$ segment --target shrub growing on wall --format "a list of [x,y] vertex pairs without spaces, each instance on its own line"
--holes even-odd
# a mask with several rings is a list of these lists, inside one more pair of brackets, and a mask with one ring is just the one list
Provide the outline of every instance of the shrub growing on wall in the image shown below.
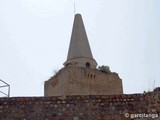
[[107,66],[101,65],[103,66],[99,66],[98,69],[103,72],[106,73],[111,73],[109,66]]

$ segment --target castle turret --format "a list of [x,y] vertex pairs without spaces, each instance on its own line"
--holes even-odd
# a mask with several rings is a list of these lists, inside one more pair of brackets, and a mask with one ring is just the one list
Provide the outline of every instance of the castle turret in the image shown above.
[[72,32],[69,49],[67,59],[65,63],[63,68],[59,70],[56,74],[47,81],[45,82],[44,89],[44,96],[57,96],[88,95],[106,95],[119,94],[123,94],[122,80],[119,78],[118,74],[110,72],[108,73],[104,73],[103,71],[96,69],[97,64],[92,55],[92,54],[87,36],[83,22],[82,18],[80,14],[76,14],[74,20],[74,22]]
[[67,61],[63,64],[66,66],[76,66],[81,67],[94,68],[92,69],[96,68],[97,64],[95,60],[93,58],[92,54],[88,40],[87,36],[83,22],[82,18],[80,14],[76,14],[74,20],[74,22],[72,32],[70,43],[68,54]]

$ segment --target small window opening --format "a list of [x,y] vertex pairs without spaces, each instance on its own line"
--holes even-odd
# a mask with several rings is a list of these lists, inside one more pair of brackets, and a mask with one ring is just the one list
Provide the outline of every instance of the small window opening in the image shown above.
[[92,79],[92,74],[91,77]]
[[86,67],[89,68],[90,68],[90,63],[86,63]]
[[88,73],[88,79],[90,75]]

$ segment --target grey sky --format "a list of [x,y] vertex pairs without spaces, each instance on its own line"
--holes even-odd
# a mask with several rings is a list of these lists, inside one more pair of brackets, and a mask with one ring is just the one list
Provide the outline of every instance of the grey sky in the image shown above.
[[[11,85],[11,96],[39,96],[43,95],[43,91],[44,81],[48,79],[53,75],[54,71],[62,68],[67,56],[70,39],[74,16],[74,0],[0,0],[0,78]],[[76,13],[81,13],[85,26],[89,40],[93,55],[99,65],[109,65],[112,72],[117,72],[123,81],[124,93],[135,93],[151,90],[155,87],[160,85],[160,61],[160,8],[160,0],[84,0],[76,1]]]

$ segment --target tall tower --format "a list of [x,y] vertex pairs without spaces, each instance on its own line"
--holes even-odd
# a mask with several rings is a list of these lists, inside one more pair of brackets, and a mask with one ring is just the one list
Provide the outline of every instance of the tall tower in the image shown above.
[[119,77],[117,73],[105,73],[97,69],[96,70],[97,63],[93,57],[92,54],[87,36],[83,22],[82,18],[80,14],[76,14],[74,20],[74,22],[72,32],[68,54],[66,62],[64,64],[64,68],[58,71],[58,73],[45,82],[44,91],[44,96],[54,96],[75,95],[104,95],[119,94],[123,94],[122,80]]
[[82,18],[80,14],[76,14],[75,16],[72,32],[71,38],[70,45],[68,53],[67,61],[63,64],[66,66],[73,66],[86,67],[95,69],[97,65],[96,61],[93,58],[92,54],[88,40],[87,36],[83,22]]

